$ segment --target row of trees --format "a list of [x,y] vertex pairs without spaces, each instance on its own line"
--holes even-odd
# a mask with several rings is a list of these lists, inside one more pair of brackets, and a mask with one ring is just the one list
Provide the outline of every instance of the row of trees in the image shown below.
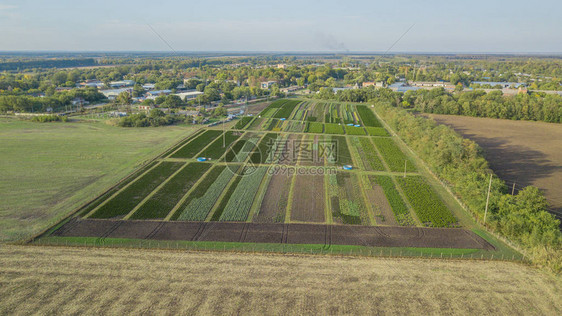
[[495,91],[488,93],[481,91],[470,91],[459,93],[450,93],[441,88],[427,90],[407,91],[401,98],[401,106],[407,108],[411,108],[424,113],[448,114],[520,120],[527,120],[542,121],[556,123],[562,123],[562,97],[558,95],[523,94],[514,96],[503,96],[501,91]]
[[68,91],[64,91],[55,93],[51,96],[43,97],[36,97],[25,95],[0,95],[0,113],[3,113],[11,111],[20,112],[46,112],[50,108],[55,112],[63,110],[66,106],[70,105],[72,100],[76,98],[82,98],[86,101],[91,102],[97,102],[107,99],[103,94],[92,88],[86,89],[75,89]]
[[[463,138],[447,126],[437,125],[434,121],[414,116],[403,110],[392,107],[390,101],[380,101],[376,103],[377,112],[430,167],[435,173],[451,187],[453,191],[479,220],[483,220],[489,176],[492,172],[482,154],[481,148],[474,142]],[[548,204],[542,193],[536,187],[528,187],[513,195],[509,194],[504,182],[495,177],[492,184],[488,214],[486,224],[494,230],[525,249],[535,263],[546,266],[558,272],[562,271],[562,237],[559,227],[560,222],[547,211]]]
[[425,113],[447,114],[520,120],[530,120],[557,123],[562,123],[562,97],[555,94],[544,94],[540,93],[522,94],[514,96],[504,96],[501,91],[493,91],[489,93],[480,90],[450,93],[441,88],[437,88],[429,90],[421,89],[415,91],[411,90],[404,93],[392,91],[388,89],[376,89],[370,88],[345,90],[333,93],[332,89],[322,88],[319,93],[314,95],[315,98],[352,102],[366,102],[370,100],[388,100],[395,106],[412,109]]

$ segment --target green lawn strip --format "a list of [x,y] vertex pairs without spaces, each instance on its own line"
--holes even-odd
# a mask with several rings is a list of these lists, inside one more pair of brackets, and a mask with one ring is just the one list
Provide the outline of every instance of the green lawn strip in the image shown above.
[[405,193],[417,216],[422,223],[427,226],[438,227],[456,226],[457,220],[439,197],[426,181],[420,176],[405,177],[407,178],[400,177],[396,178]]
[[234,175],[232,166],[216,165],[189,195],[176,213],[170,220],[200,221],[204,221],[226,187]]
[[180,168],[185,163],[177,162],[168,162],[164,161],[141,177],[129,186],[124,189],[96,211],[89,217],[94,218],[110,218],[127,214],[141,201],[149,194],[172,174]]
[[365,128],[370,136],[390,136],[388,132],[384,127],[365,127]]
[[[477,249],[442,248],[391,247],[373,247],[346,245],[302,244],[258,243],[226,242],[198,241],[176,241],[137,239],[114,238],[79,237],[65,237],[49,236],[37,240],[32,244],[41,245],[76,246],[134,248],[177,249],[200,251],[238,251],[257,252],[290,253],[336,255],[346,255],[396,257],[409,257],[471,259],[491,259],[493,254],[495,259],[501,259],[497,252]],[[505,256],[505,261],[513,258]],[[521,260],[515,256],[514,260]]]
[[373,176],[368,176],[369,180],[372,184],[377,184],[381,186],[384,192],[386,198],[390,205],[396,219],[399,224],[403,226],[414,226],[415,222],[410,215],[408,208],[397,190],[390,176]]
[[405,166],[407,172],[411,172],[416,171],[415,166],[396,144],[392,138],[385,138],[375,137],[371,139],[375,144],[382,156],[391,171],[397,172],[404,171]]
[[356,108],[359,115],[362,121],[365,126],[376,127],[382,127],[381,123],[380,122],[376,117],[372,111],[373,110],[369,109],[366,105],[357,105]]
[[346,134],[351,135],[366,135],[365,130],[365,129],[361,127],[351,126],[345,126],[345,128]]
[[219,219],[221,221],[246,221],[247,218],[257,192],[262,182],[262,180],[268,168],[263,166],[256,169],[250,168],[245,170],[241,177],[239,184],[237,185],[225,206],[223,211]]
[[226,190],[222,193],[220,198],[219,196],[220,203],[216,206],[212,212],[212,217],[211,215],[210,221],[218,221],[221,217],[226,205],[230,199],[235,190],[242,178],[241,174],[236,174],[231,180],[228,185]]
[[185,145],[169,157],[174,158],[192,158],[216,138],[222,134],[222,131],[218,130],[207,130],[202,134],[201,134],[194,139],[190,142]]
[[254,118],[253,116],[246,116],[241,118],[240,118],[232,128],[232,129],[236,129],[240,130],[245,128]]
[[385,170],[384,166],[375,149],[373,144],[369,138],[363,137],[358,137],[359,144],[365,156],[361,158],[363,158],[364,162],[368,163],[373,170],[379,171],[383,171]]
[[214,160],[219,159],[225,152],[239,137],[238,132],[232,131],[227,131],[219,137],[215,139],[212,143],[199,153],[199,156],[207,158],[210,158]]
[[197,181],[212,165],[207,163],[194,162],[189,164],[173,177],[134,213],[129,219],[151,219],[164,218],[174,207],[180,200],[192,187]]
[[282,118],[289,119],[290,117],[297,105],[301,103],[301,101],[297,100],[287,100],[281,107],[274,115],[273,117],[276,118]]
[[330,134],[345,134],[345,132],[343,126],[340,124],[330,123],[326,123],[325,126],[325,133]]

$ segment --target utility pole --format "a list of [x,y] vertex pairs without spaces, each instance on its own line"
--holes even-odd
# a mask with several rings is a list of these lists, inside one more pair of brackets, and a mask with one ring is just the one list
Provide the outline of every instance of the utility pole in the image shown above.
[[514,195],[515,185],[516,184],[514,181],[512,189],[512,197]]
[[223,120],[222,124],[223,126],[223,148],[225,148],[225,128],[226,120]]
[[406,178],[407,163],[407,160],[405,160],[404,175],[403,177]]
[[490,176],[490,180],[489,185],[487,197],[485,210],[484,219],[484,223],[486,223],[487,212],[488,210],[489,200],[491,188],[492,180],[492,175],[493,177],[492,173]]

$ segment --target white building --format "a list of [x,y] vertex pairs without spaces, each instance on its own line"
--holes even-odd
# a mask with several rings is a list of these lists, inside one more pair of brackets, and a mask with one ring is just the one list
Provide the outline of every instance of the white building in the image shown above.
[[194,99],[201,95],[205,94],[204,93],[199,91],[190,91],[186,92],[176,93],[175,95],[179,96],[182,100],[186,100],[185,101]]

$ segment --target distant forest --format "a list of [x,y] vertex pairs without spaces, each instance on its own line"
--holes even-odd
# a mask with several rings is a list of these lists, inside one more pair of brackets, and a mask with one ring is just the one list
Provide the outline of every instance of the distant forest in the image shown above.
[[30,60],[15,61],[3,62],[0,63],[0,71],[8,71],[29,69],[36,68],[59,68],[78,67],[82,67],[93,66],[97,65],[95,59],[91,58],[83,58],[81,59],[52,59]]

